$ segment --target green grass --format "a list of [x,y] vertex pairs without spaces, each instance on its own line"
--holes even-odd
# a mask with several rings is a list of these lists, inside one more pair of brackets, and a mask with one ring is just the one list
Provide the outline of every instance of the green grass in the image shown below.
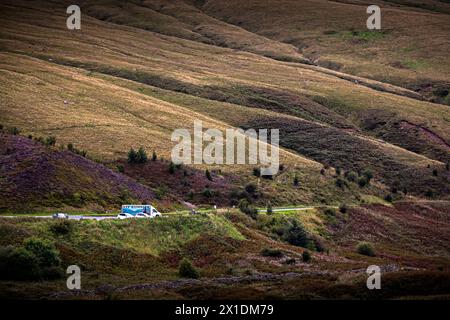
[[423,60],[404,60],[402,63],[407,67],[411,69],[416,70],[425,69],[429,67],[429,63]]
[[168,250],[176,249],[188,242],[206,233],[210,233],[243,241],[243,236],[231,223],[222,216],[211,214],[201,214],[192,216],[176,215],[168,215],[160,218],[150,219],[105,220],[99,221],[92,220],[68,221],[73,224],[73,231],[66,236],[61,237],[50,232],[50,226],[62,220],[32,220],[24,223],[28,231],[41,237],[53,241],[63,241],[73,246],[80,248],[87,242],[99,243],[117,248],[155,255]]
[[385,32],[381,31],[345,31],[341,33],[341,36],[345,39],[356,39],[363,40],[369,42],[375,41],[378,40],[385,38],[386,34]]

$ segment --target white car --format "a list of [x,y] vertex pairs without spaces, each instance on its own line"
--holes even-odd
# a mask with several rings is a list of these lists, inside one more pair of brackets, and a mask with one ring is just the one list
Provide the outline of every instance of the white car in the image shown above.
[[135,216],[125,213],[121,213],[117,215],[117,219],[121,219],[119,220],[125,219],[129,219],[134,217]]
[[52,215],[52,218],[55,219],[67,219],[69,218],[68,214],[62,213],[56,213]]
[[151,216],[145,213],[138,213],[133,217],[138,218],[151,218]]

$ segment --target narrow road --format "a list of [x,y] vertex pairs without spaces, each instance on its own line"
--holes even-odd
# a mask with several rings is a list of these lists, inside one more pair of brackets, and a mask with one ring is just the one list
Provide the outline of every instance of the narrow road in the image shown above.
[[[278,212],[299,211],[305,211],[322,207],[339,208],[335,206],[311,206],[309,207],[276,207],[271,210],[274,212]],[[96,220],[101,221],[99,220],[115,219],[117,215],[107,216],[103,215],[99,216],[87,215],[86,216],[80,215],[69,215],[69,220]],[[53,218],[52,215],[35,215],[18,214],[14,215],[0,215],[0,218],[36,218],[49,219]],[[262,213],[266,213],[268,209],[258,209],[258,212]],[[214,210],[210,210],[206,211],[200,211],[200,213],[208,212],[212,212]],[[175,213],[167,213],[161,216],[170,215]],[[189,215],[188,211],[185,215]]]

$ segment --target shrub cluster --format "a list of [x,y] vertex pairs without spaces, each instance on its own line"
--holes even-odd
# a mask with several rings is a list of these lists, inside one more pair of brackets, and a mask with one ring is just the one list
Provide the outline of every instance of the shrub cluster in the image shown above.
[[149,160],[148,159],[147,155],[143,147],[140,147],[137,151],[132,148],[130,150],[128,153],[128,162],[131,163],[145,163]]
[[375,255],[375,251],[372,245],[373,244],[371,244],[367,242],[360,242],[357,247],[357,252],[360,254],[372,257],[376,256]]
[[261,255],[265,257],[282,257],[283,255],[282,251],[278,249],[277,249],[266,248],[261,251]]
[[185,258],[180,262],[179,267],[179,276],[185,278],[190,278],[195,279],[199,278],[199,274],[197,270],[191,263],[188,259]]
[[47,279],[54,279],[62,276],[61,264],[61,260],[59,256],[59,252],[55,249],[53,245],[48,242],[35,238],[25,239],[22,247],[16,247],[10,246],[4,247],[0,247],[0,278],[6,280],[14,280],[25,281]]
[[257,219],[257,215],[258,215],[257,209],[250,204],[247,199],[241,199],[239,202],[238,206],[241,211],[242,212],[247,215],[251,217],[253,219]]

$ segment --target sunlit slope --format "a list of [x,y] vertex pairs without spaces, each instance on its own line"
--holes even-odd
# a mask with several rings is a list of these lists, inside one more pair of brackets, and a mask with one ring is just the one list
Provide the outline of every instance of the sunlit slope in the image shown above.
[[[19,52],[55,63],[68,65],[124,78],[174,91],[184,92],[213,100],[228,101],[243,105],[271,109],[277,104],[277,111],[342,127],[357,126],[369,133],[432,158],[444,161],[448,160],[450,129],[450,111],[447,106],[428,103],[405,97],[401,94],[389,94],[382,88],[375,90],[351,81],[346,80],[298,63],[285,63],[251,54],[137,29],[103,22],[84,15],[82,31],[68,31],[65,27],[65,13],[43,8],[39,11],[11,6],[2,7],[1,45],[4,50]],[[400,121],[405,121],[412,125],[412,129],[404,130]],[[288,94],[288,101],[279,95]],[[347,121],[341,121],[338,117],[344,117]]]
[[[302,53],[313,62],[326,67],[407,87],[421,92],[424,96],[439,102],[449,104],[450,72],[450,62],[446,58],[450,49],[450,4],[445,1],[405,1],[401,0],[389,1],[360,1],[346,0],[338,1],[310,0],[298,1],[294,0],[248,1],[229,1],[211,0],[203,3],[200,7],[205,13],[263,36],[285,43],[291,44],[300,49]],[[369,32],[366,27],[366,7],[372,4],[380,5],[383,28],[378,32]]]
[[[331,176],[320,176],[321,163],[341,166],[347,169],[373,169],[384,178],[399,167],[429,175],[435,165],[441,170],[444,165],[429,158],[445,159],[450,129],[448,125],[450,115],[447,107],[387,93],[360,85],[297,63],[285,63],[250,53],[223,48],[102,21],[83,15],[82,31],[68,31],[65,26],[65,11],[58,12],[47,3],[35,10],[10,4],[2,6],[0,44],[2,50],[1,75],[3,84],[1,98],[1,122],[6,126],[16,126],[34,135],[55,135],[62,144],[73,143],[78,147],[87,149],[90,155],[104,159],[122,158],[130,147],[142,146],[168,158],[171,149],[170,134],[174,128],[192,128],[193,119],[203,120],[205,127],[273,127],[289,130],[289,142],[282,138],[282,145],[292,150],[282,154],[282,162],[298,171],[305,183],[301,200],[317,201],[316,196],[329,200],[335,196],[363,192],[337,189]],[[366,121],[374,119],[392,136],[404,129],[395,125],[398,121],[406,121],[432,133],[437,146],[419,145],[416,152],[426,154],[427,158],[383,142],[378,142],[364,135],[363,130],[373,130]],[[287,186],[286,193],[297,193],[291,188],[294,172],[290,170],[281,174],[276,187]],[[251,176],[251,168],[227,168],[223,170],[237,170],[243,178]],[[406,132],[399,144],[419,140],[415,134]],[[301,146],[305,142],[314,143],[315,139],[324,143],[314,150]],[[167,92],[167,96],[147,92],[149,87]],[[357,157],[373,149],[366,158]],[[387,154],[386,162],[375,163]],[[314,192],[326,188],[323,194]]]
[[247,31],[237,26],[231,25],[209,16],[194,6],[181,0],[170,1],[164,0],[156,0],[136,2],[126,2],[115,0],[104,0],[98,1],[86,0],[80,2],[80,6],[84,12],[91,16],[104,21],[130,26],[167,35],[214,45],[256,53],[277,59],[304,62],[308,62],[299,52],[298,48],[292,45],[272,40]]
[[[1,99],[1,113],[0,122],[6,126],[18,126],[25,135],[31,134],[36,137],[56,136],[58,145],[74,144],[77,148],[87,150],[89,156],[102,160],[111,160],[125,157],[129,148],[142,146],[148,151],[155,150],[159,156],[169,159],[171,150],[175,143],[170,140],[173,129],[186,128],[193,131],[193,120],[202,120],[204,128],[217,128],[223,130],[232,126],[196,111],[143,94],[90,75],[83,70],[61,66],[24,56],[2,54],[1,75],[3,83]],[[336,186],[331,173],[324,176],[320,174],[321,164],[286,151],[281,151],[280,160],[286,169],[278,175],[273,181],[261,182],[260,187],[268,196],[277,195],[275,202],[286,203],[290,201],[312,203],[341,201],[345,198],[350,199],[360,194],[356,187],[342,190]],[[253,166],[249,165],[214,166],[224,174],[239,177],[235,183],[239,186],[256,179],[252,174]],[[292,182],[295,174],[302,180],[301,188],[294,188]],[[375,189],[365,189],[363,193],[377,193]]]

